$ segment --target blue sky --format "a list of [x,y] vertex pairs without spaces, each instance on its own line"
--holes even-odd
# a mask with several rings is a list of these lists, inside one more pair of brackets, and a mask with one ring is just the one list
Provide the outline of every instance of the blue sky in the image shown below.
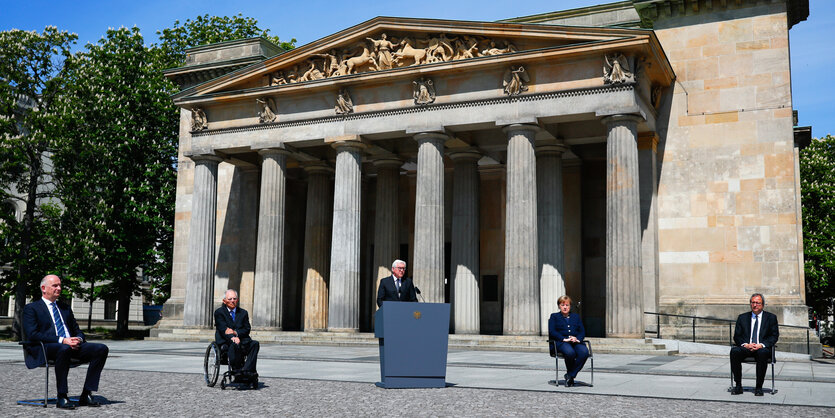
[[[172,26],[175,20],[183,21],[204,14],[223,16],[241,13],[245,16],[256,18],[260,26],[283,40],[298,39],[297,45],[302,45],[379,15],[489,21],[606,3],[606,0],[549,0],[500,1],[454,0],[370,1],[366,0],[274,2],[252,1],[231,2],[208,0],[197,1],[167,0],[100,1],[80,0],[67,1],[17,0],[0,0],[0,30],[15,28],[41,31],[47,24],[79,34],[79,48],[88,42],[96,42],[109,27],[138,26],[149,44],[156,41],[155,31]],[[794,109],[799,110],[800,126],[812,125],[814,138],[835,132],[835,113],[831,107],[834,103],[835,87],[828,75],[835,67],[835,49],[832,45],[835,33],[835,0],[810,0],[810,18],[797,25],[790,31]]]

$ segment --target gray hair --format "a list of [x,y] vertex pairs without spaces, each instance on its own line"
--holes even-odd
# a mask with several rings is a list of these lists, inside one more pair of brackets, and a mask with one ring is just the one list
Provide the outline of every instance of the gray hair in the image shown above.
[[764,296],[760,293],[753,293],[749,299],[749,303],[754,299],[752,298],[759,296],[761,299],[764,307],[765,305],[765,300]]
[[404,267],[406,266],[406,262],[402,260],[398,259],[396,259],[392,264],[391,268],[393,269],[397,267],[397,265],[402,263],[404,266]]
[[224,298],[225,300],[226,296],[229,292],[233,292],[234,293],[236,298],[239,298],[238,292],[235,290],[230,288],[226,290],[224,294]]

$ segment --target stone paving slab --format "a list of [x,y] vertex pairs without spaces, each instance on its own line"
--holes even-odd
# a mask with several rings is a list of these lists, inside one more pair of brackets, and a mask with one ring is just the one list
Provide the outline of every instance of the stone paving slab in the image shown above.
[[[726,391],[730,382],[727,360],[718,358],[674,356],[609,355],[599,354],[595,356],[594,387],[582,386],[571,388],[550,386],[547,381],[555,379],[554,360],[544,353],[529,353],[452,350],[448,355],[447,382],[455,389],[481,389],[543,392],[552,393],[639,397],[788,405],[805,405],[835,407],[835,381],[830,377],[835,371],[835,365],[815,362],[781,362],[776,369],[778,394],[755,398],[751,392],[733,397]],[[261,378],[298,379],[325,382],[350,382],[371,386],[380,379],[376,348],[363,347],[296,346],[262,344],[258,367]],[[205,343],[136,342],[107,342],[111,350],[105,373],[120,371],[139,372],[162,372],[179,374],[184,386],[201,385]],[[22,364],[22,350],[17,344],[0,342],[0,362],[14,366]],[[754,365],[745,363],[743,384],[753,385]],[[590,363],[578,377],[578,382],[590,383]],[[42,378],[42,373],[31,371],[24,374]],[[74,370],[71,374],[83,375]],[[767,379],[766,390],[771,385]]]

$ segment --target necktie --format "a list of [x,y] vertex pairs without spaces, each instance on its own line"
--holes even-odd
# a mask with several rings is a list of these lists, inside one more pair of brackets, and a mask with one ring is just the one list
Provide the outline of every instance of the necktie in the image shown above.
[[398,294],[398,298],[400,297],[401,283],[400,279],[397,279],[396,282],[397,290]]
[[752,340],[754,344],[758,344],[759,343],[758,332],[758,316],[756,315],[755,314],[754,319],[755,319],[752,332]]
[[56,303],[52,303],[52,310],[53,316],[57,331],[57,336],[59,337],[66,338],[67,336],[64,324],[59,313]]
[[230,313],[231,317],[234,322],[235,319],[235,310],[231,310]]

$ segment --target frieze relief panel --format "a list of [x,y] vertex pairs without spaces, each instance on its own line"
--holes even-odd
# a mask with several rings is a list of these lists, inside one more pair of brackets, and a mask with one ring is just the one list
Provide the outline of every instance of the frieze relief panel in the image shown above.
[[443,33],[418,36],[414,34],[404,34],[399,37],[390,36],[385,32],[376,37],[366,37],[363,41],[321,53],[313,54],[307,61],[272,73],[268,78],[269,86],[282,85],[402,67],[414,66],[512,53],[517,51],[517,47],[509,40],[469,35],[450,35]]

